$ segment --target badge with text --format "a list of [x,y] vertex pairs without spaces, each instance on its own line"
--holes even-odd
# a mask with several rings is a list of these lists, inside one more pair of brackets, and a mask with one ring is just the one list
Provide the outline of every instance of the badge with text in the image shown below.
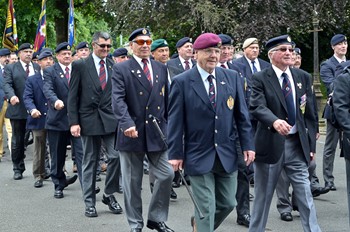
[[306,95],[305,93],[302,97],[301,95],[300,102],[300,108],[302,112],[303,115],[305,112],[306,105],[307,99]]
[[228,100],[227,101],[227,105],[230,110],[232,110],[234,106],[234,100],[232,96],[229,96]]

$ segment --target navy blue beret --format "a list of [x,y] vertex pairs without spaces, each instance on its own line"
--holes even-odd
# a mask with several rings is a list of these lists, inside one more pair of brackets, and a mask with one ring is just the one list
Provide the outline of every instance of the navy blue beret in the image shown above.
[[33,49],[33,45],[29,43],[25,43],[21,44],[18,50],[19,51],[27,49]]
[[266,42],[266,46],[265,44],[267,50],[270,50],[275,47],[281,44],[288,44],[292,45],[292,41],[289,35],[283,35],[276,37],[272,38]]
[[337,34],[333,36],[330,43],[331,43],[331,46],[334,46],[344,41],[347,41],[347,39],[345,35],[341,34]]
[[48,51],[52,53],[53,54],[54,53],[52,49],[50,48],[46,48],[48,47],[44,48],[43,48],[40,53],[45,52],[43,51]]
[[84,48],[89,48],[89,44],[88,43],[84,41],[85,42],[81,42],[76,46],[76,50],[78,50]]
[[41,60],[47,57],[53,56],[53,53],[47,50],[43,51],[42,51],[38,57],[38,60]]
[[192,38],[186,37],[185,37],[181,39],[176,43],[176,48],[178,48],[182,47],[185,43],[190,42],[188,43],[192,43]]
[[38,52],[34,52],[32,56],[32,59],[38,59],[38,57],[40,53],[41,52],[36,51]]
[[301,52],[300,48],[295,47],[294,50],[295,53],[299,55],[301,54]]
[[150,36],[150,31],[146,28],[139,28],[135,30],[130,34],[129,39],[129,41],[131,41],[135,38],[140,35],[149,36]]
[[224,34],[220,34],[217,36],[219,36],[222,42],[222,45],[231,45],[233,44],[233,40],[232,39],[229,35]]
[[58,44],[55,50],[55,53],[58,53],[63,50],[71,50],[71,47],[68,42],[63,42],[59,44]]
[[2,48],[1,50],[0,48],[0,56],[6,56],[10,55],[11,51],[10,50],[6,48]]
[[113,53],[113,57],[126,56],[127,56],[128,52],[126,48],[120,48],[116,49]]

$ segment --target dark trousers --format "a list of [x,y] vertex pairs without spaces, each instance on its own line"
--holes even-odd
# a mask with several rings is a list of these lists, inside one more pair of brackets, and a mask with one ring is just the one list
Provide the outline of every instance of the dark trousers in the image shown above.
[[246,164],[244,160],[244,156],[239,142],[238,140],[236,143],[237,152],[238,156],[238,166],[237,185],[237,189],[236,196],[237,204],[236,208],[238,216],[242,216],[248,214],[250,214],[249,191],[249,181],[247,171],[248,170]]
[[24,140],[26,128],[26,119],[10,119],[11,124],[12,128],[12,134],[11,149],[11,153],[13,165],[13,171],[23,173],[25,170],[24,157],[25,159],[24,150]]

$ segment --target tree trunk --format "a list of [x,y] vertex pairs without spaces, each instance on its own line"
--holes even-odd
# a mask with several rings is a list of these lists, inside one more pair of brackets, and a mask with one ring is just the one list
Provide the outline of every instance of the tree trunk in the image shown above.
[[64,42],[68,40],[68,22],[69,6],[68,1],[56,0],[55,1],[55,3],[56,9],[60,11],[61,12],[60,16],[62,17],[56,17],[55,20],[56,36],[56,40],[57,44]]

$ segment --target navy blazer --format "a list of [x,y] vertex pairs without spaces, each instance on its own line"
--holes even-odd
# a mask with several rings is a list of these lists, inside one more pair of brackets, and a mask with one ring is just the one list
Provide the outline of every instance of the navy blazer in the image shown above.
[[[232,61],[232,63],[239,63],[243,64],[245,68],[245,72],[248,80],[248,86],[251,86],[251,78],[253,75],[251,68],[251,64],[248,63],[247,59],[243,56],[239,58]],[[265,61],[260,58],[257,58],[257,60],[259,63],[261,70],[261,71],[271,66],[271,64],[270,63]]]
[[104,90],[102,90],[99,78],[92,55],[91,54],[88,58],[79,60],[72,63],[72,69],[71,80],[69,84],[68,107],[69,125],[80,125],[82,135],[102,135],[114,133],[117,127],[117,121],[114,115],[111,104],[111,95],[112,87],[111,83],[112,73],[112,68],[114,63],[112,59],[108,58],[106,60],[105,68],[108,74],[107,82]]
[[[67,112],[68,86],[68,81],[65,76],[63,71],[58,62],[54,64],[54,65],[44,69],[44,84],[43,88],[44,94],[48,101],[49,107],[47,115],[46,124],[45,128],[47,129],[59,131],[65,131],[69,130],[69,126]],[[61,100],[64,104],[64,108],[60,110],[55,110],[54,105],[57,100]]]
[[[166,64],[169,70],[169,74],[172,81],[173,77],[179,74],[180,74],[186,70],[184,68],[179,57],[178,57],[174,59],[170,59]],[[196,61],[193,59],[191,59],[192,64],[193,64],[192,68],[196,65]]]
[[342,73],[347,71],[347,67],[350,66],[350,60],[348,60],[348,61],[340,63],[336,66],[335,75],[335,77],[337,77]]
[[[8,104],[8,107],[6,113],[6,118],[13,119],[27,119],[28,114],[24,105],[23,96],[25,86],[25,82],[27,78],[27,75],[20,61],[12,64],[6,65],[4,73],[4,78],[5,82],[4,87],[4,92],[9,102],[13,96],[17,96],[19,99],[19,103],[15,105]],[[40,67],[37,63],[32,63],[35,73],[40,72]]]
[[237,170],[237,156],[236,141],[239,139],[243,151],[250,150],[254,150],[254,146],[252,133],[252,129],[244,96],[242,84],[237,72],[227,69],[217,67],[215,69],[217,93],[216,96],[216,111],[212,106],[197,67],[183,73],[175,77],[171,85],[169,100],[168,136],[169,146],[168,154],[170,159],[179,159],[184,161],[184,166],[188,175],[200,175],[205,174],[211,171],[217,154],[227,174]]
[[[278,119],[287,120],[287,107],[278,78],[275,73],[272,67],[253,74],[253,87],[250,102],[250,111],[258,121],[257,131],[255,135],[256,157],[255,162],[259,162],[271,164],[277,163],[282,155],[284,148],[285,136],[280,135],[273,127],[273,123]],[[296,106],[296,125],[306,162],[310,162],[310,152],[316,152],[316,139],[317,123],[315,110],[315,106],[313,102],[313,97],[311,81],[311,75],[300,69],[295,69],[290,69],[294,82],[296,94],[295,98]]]
[[339,63],[337,59],[333,56],[320,64],[320,76],[322,81],[325,85],[327,89],[327,95],[329,95],[333,90],[333,83],[335,79],[336,75],[335,74],[336,67]]
[[[43,81],[41,73],[37,72],[35,75],[28,77],[26,81],[25,86],[23,97],[24,103],[28,113],[29,114],[27,118],[26,127],[27,129],[40,130],[45,128],[46,118],[48,108],[48,104],[43,91]],[[34,109],[40,110],[41,116],[38,118],[32,118],[30,113]]]
[[[165,65],[152,59],[150,63],[152,65],[153,75],[153,86],[152,88],[142,68],[133,57],[130,60],[115,64],[113,67],[112,82],[112,105],[114,113],[118,121],[116,148],[121,151],[140,152],[154,152],[165,151],[166,147],[157,130],[149,117],[150,114],[158,118],[160,127],[166,137],[167,113],[168,83],[167,78],[168,73]],[[123,131],[135,125],[138,132],[138,138],[129,138],[124,135]]]

